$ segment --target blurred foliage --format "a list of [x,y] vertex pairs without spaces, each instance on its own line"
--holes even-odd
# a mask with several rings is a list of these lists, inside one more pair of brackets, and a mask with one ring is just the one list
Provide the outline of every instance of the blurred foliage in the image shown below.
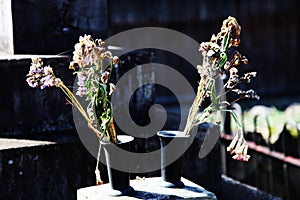
[[[293,103],[284,110],[280,110],[274,106],[257,105],[248,110],[242,111],[241,107],[237,104],[233,106],[234,111],[243,123],[243,128],[245,133],[254,132],[261,134],[263,138],[266,142],[270,142],[271,144],[275,143],[278,139],[285,127],[293,138],[298,138],[298,132],[300,128],[300,103]],[[231,122],[231,130],[234,132],[236,128]],[[233,119],[230,120],[232,123]]]

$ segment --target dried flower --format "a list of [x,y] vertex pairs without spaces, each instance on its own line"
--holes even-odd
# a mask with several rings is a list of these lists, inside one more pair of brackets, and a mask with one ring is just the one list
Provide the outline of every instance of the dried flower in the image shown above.
[[44,68],[44,73],[45,75],[49,75],[53,74],[53,69],[51,67],[47,66],[45,67]]
[[98,46],[102,46],[106,43],[101,39],[96,39],[95,41]]
[[114,56],[113,59],[113,63],[114,65],[118,63],[119,62],[119,58],[116,56]]
[[50,75],[47,75],[40,79],[40,81],[42,84],[40,85],[41,89],[43,89],[47,87],[51,87],[55,86],[55,77]]
[[227,152],[228,150],[231,154],[234,150],[234,146],[235,147],[238,140],[239,138],[237,133],[236,135],[233,140],[232,140],[230,144],[227,148]]
[[[118,57],[112,56],[111,52],[105,50],[103,46],[105,43],[101,39],[94,41],[90,35],[79,36],[79,42],[74,45],[73,59],[70,63],[69,68],[74,70],[78,77],[76,95],[82,97],[86,97],[86,100],[90,101],[89,106],[93,108],[92,110],[97,109],[102,110],[96,114],[88,115],[74,95],[64,84],[61,80],[54,75],[53,70],[50,66],[44,66],[42,60],[37,58],[32,59],[32,61],[28,75],[26,80],[30,87],[39,87],[42,89],[54,86],[59,87],[65,94],[69,103],[77,107],[86,120],[89,125],[99,138],[103,138],[103,136],[107,136],[108,140],[116,143],[116,135],[114,127],[113,127],[111,111],[111,104],[106,103],[109,97],[115,89],[114,84],[109,83],[109,79],[113,64],[118,63]],[[107,70],[103,68],[102,64],[104,59],[108,59],[111,64]],[[98,123],[98,121],[102,121],[99,126],[101,130],[98,130],[92,125]],[[100,114],[104,112],[109,114]],[[89,107],[87,110],[91,110]]]
[[244,56],[243,56],[237,51],[235,51],[232,57],[229,61],[227,61],[224,67],[224,68],[226,71],[230,70],[231,67],[240,65],[242,63],[246,64],[248,63],[248,59]]
[[239,81],[239,77],[237,73],[238,72],[237,68],[233,67],[231,69],[230,67],[229,73],[230,71],[230,76],[226,84],[225,85],[226,88],[230,89],[234,87]]
[[82,71],[80,72],[78,72],[77,75],[78,80],[77,85],[80,86],[85,86],[86,84],[87,76],[86,72]]
[[88,91],[86,87],[81,86],[77,88],[76,96],[77,95],[81,97],[85,96],[85,94],[86,96]]
[[248,72],[250,73],[245,73],[243,77],[240,78],[240,81],[244,82],[249,83],[251,82],[252,78],[256,77],[257,73],[258,72]]
[[202,42],[200,45],[199,51],[201,51],[206,54],[212,47],[212,44],[214,43],[210,42]]
[[109,91],[109,96],[111,96],[111,94],[115,91],[116,87],[113,83],[109,83],[110,88]]
[[58,86],[58,85],[61,81],[60,79],[56,78],[51,67],[47,66],[43,66],[43,64],[42,60],[37,58],[33,58],[32,61],[29,72],[27,75],[27,79],[26,80],[29,86],[35,88],[39,87],[42,89],[49,87]]
[[248,156],[247,153],[248,149],[248,145],[246,141],[241,133],[238,133],[234,138],[230,144],[227,148],[227,151],[234,155],[232,157],[232,158],[239,161],[248,161],[250,158],[249,154]]
[[101,74],[101,78],[100,79],[102,83],[106,84],[109,76],[109,72],[106,71]]
[[[252,90],[245,91],[235,88],[241,83],[249,83],[252,78],[256,76],[255,72],[246,73],[240,78],[238,74],[238,66],[243,63],[247,65],[248,61],[247,58],[237,51],[235,51],[231,58],[228,58],[229,54],[229,49],[233,46],[237,48],[240,42],[239,35],[240,37],[241,28],[236,19],[230,16],[225,21],[224,19],[220,32],[216,35],[212,35],[210,42],[202,42],[198,51],[202,52],[203,59],[203,63],[197,66],[198,72],[200,75],[200,81],[198,87],[196,96],[190,109],[186,125],[184,131],[187,136],[193,128],[197,125],[204,122],[214,115],[221,112],[230,112],[231,115],[235,115],[227,107],[240,99],[251,98],[259,99],[258,95]],[[247,161],[250,157],[247,153],[248,146],[241,132],[240,134],[236,136],[228,147],[228,151],[234,154],[233,159]],[[229,76],[229,78],[224,86],[224,93],[219,94],[217,93],[216,82],[217,78],[225,75]],[[232,103],[223,100],[224,96],[230,92],[235,92],[240,96],[231,102]],[[209,98],[210,103],[201,113],[200,110],[203,102]],[[241,124],[236,116],[234,119],[237,125],[238,129],[241,129]]]
[[[30,87],[39,87],[42,89],[53,86],[59,87],[65,94],[68,103],[76,107],[85,119],[89,128],[97,135],[99,139],[106,137],[107,140],[117,144],[117,141],[116,133],[113,121],[112,109],[112,105],[109,100],[110,96],[115,90],[115,85],[109,82],[110,74],[113,69],[113,64],[115,64],[119,61],[118,57],[112,55],[111,51],[106,51],[103,46],[105,43],[101,39],[94,41],[90,35],[85,35],[79,37],[79,42],[74,45],[73,59],[70,63],[69,68],[74,70],[78,77],[76,95],[82,97],[86,97],[86,100],[89,101],[88,106],[85,110],[76,97],[62,81],[54,75],[53,70],[50,66],[44,66],[42,60],[37,58],[32,59],[32,61],[28,75],[26,80]],[[97,159],[96,180],[97,184],[101,184],[104,182],[101,179],[98,167],[100,157]],[[102,67],[105,58],[109,61],[110,65],[106,70]]]
[[110,58],[108,59],[112,58],[112,53],[109,51],[107,51],[103,53],[103,57],[106,58]]
[[230,45],[237,47],[239,45],[240,41],[239,36],[240,36],[241,28],[237,21],[234,17],[229,16],[225,21],[224,19],[221,29],[221,33],[228,32],[230,32]]
[[255,91],[251,89],[246,91],[245,91],[238,89],[233,89],[232,91],[238,94],[240,99],[255,99],[259,100],[260,97],[257,95]]
[[79,41],[79,42],[75,44],[74,48],[75,50],[73,53],[73,60],[70,65],[70,69],[71,67],[73,69],[75,64],[76,64],[80,67],[78,68],[82,68],[86,65],[90,63],[89,56],[91,52],[95,46],[95,44],[92,39],[90,35],[84,35],[84,37],[80,36]]

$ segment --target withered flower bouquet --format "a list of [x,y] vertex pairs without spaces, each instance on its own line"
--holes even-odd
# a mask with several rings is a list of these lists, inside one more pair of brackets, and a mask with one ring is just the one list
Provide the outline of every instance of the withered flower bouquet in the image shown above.
[[[70,63],[70,69],[73,69],[78,78],[76,95],[84,98],[89,103],[85,110],[77,98],[69,88],[65,85],[61,79],[56,77],[51,66],[44,66],[42,60],[38,58],[33,58],[26,80],[30,87],[43,89],[47,87],[55,86],[61,89],[65,95],[68,103],[76,107],[85,119],[89,128],[96,134],[100,141],[105,138],[108,142],[117,143],[117,137],[114,125],[112,112],[113,108],[109,98],[115,89],[115,85],[109,82],[111,73],[113,69],[113,65],[119,61],[118,57],[112,55],[112,53],[104,48],[104,41],[100,40],[93,40],[90,35],[85,35],[84,37],[80,36],[79,41],[75,46],[75,50],[73,53],[73,59]],[[97,183],[101,183],[100,173],[98,169],[99,155],[96,170]]]
[[[244,161],[248,161],[250,157],[247,153],[248,147],[247,143],[243,136],[242,127],[235,113],[228,107],[233,103],[237,102],[241,99],[248,99],[250,98],[259,99],[259,96],[252,90],[243,91],[237,87],[242,83],[250,83],[251,79],[256,76],[256,72],[252,72],[246,73],[239,77],[237,68],[241,63],[246,64],[248,63],[248,59],[236,50],[240,42],[239,35],[240,37],[241,28],[237,21],[234,17],[229,16],[225,21],[224,19],[220,32],[216,35],[212,35],[211,41],[201,43],[199,51],[202,52],[203,59],[203,63],[197,67],[200,75],[200,81],[198,87],[196,96],[190,109],[186,125],[184,131],[186,135],[190,134],[191,130],[198,125],[208,120],[213,116],[222,112],[230,112],[236,124],[238,132],[227,149],[233,155],[233,159]],[[224,84],[222,92],[218,92],[216,86],[216,81],[225,75],[229,76],[228,81]],[[227,93],[234,92],[238,96],[234,101],[230,102],[224,100]],[[205,100],[210,100],[210,104],[200,113],[200,108]],[[228,58],[230,54],[232,54],[232,58]],[[231,52],[233,48],[235,52]]]

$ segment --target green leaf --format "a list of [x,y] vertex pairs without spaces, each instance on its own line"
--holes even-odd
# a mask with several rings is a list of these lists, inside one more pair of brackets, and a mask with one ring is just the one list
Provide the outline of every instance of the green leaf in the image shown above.
[[230,32],[228,32],[224,37],[223,42],[222,40],[222,45],[221,50],[224,52],[228,50],[230,36]]
[[227,56],[225,52],[221,52],[219,55],[219,57],[217,65],[219,69],[222,69],[227,61]]
[[239,120],[237,115],[234,111],[230,110],[224,110],[222,111],[229,112],[233,118],[235,122],[239,127],[240,129],[242,127],[241,122]]

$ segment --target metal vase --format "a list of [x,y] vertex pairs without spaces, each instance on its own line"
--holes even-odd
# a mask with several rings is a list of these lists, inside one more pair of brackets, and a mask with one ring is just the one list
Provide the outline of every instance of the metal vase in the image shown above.
[[131,136],[123,135],[121,135],[117,137],[119,142],[117,143],[119,144],[114,144],[106,141],[102,142],[103,148],[105,153],[108,175],[110,186],[111,184],[112,191],[109,192],[111,196],[117,196],[124,195],[129,196],[134,194],[135,193],[134,189],[130,186],[130,173],[125,171],[121,171],[114,168],[112,167],[118,164],[118,153],[117,148],[120,148],[127,151],[130,151],[131,142],[135,139]]
[[[162,182],[160,185],[164,187],[178,188],[182,188],[185,187],[182,181],[181,180],[181,174],[182,166],[183,162],[184,148],[188,143],[189,136],[184,135],[183,132],[177,131],[159,131],[157,134],[160,140],[161,156],[161,170]],[[174,143],[170,145],[169,146],[170,142]]]

